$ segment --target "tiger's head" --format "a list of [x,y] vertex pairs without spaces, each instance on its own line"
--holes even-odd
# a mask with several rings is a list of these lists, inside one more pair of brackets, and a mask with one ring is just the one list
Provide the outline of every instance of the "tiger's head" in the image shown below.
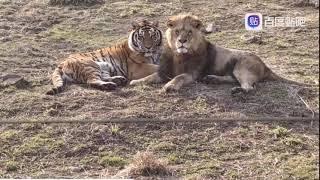
[[145,57],[150,57],[156,54],[159,54],[160,48],[162,45],[162,34],[161,30],[158,29],[158,22],[153,22],[146,20],[142,20],[140,21],[136,21],[132,22],[132,30],[130,33],[128,41],[129,48],[134,52],[143,53]]

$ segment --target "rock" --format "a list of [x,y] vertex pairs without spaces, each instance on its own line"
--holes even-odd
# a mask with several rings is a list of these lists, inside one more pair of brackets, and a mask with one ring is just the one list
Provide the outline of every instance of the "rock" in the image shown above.
[[210,32],[210,33],[214,31],[214,29],[213,24],[208,24],[208,25],[205,30],[207,31],[205,32]]
[[1,87],[14,86],[18,88],[26,88],[31,84],[22,77],[18,75],[12,74],[6,74],[8,75],[0,76],[0,85]]
[[200,30],[205,34],[210,34],[215,32],[219,32],[219,30],[220,32],[219,27],[213,25],[215,24],[211,23],[207,25],[208,26]]
[[81,167],[76,167],[72,166],[68,168],[70,169],[69,170],[73,172],[78,173],[82,172],[85,170]]
[[260,35],[254,35],[250,36],[242,36],[242,38],[245,42],[246,40],[246,44],[247,43],[262,44],[263,43],[262,38]]
[[12,41],[12,37],[8,36],[0,38],[1,43],[2,42],[5,42]]
[[296,29],[293,30],[294,33],[299,33],[304,31],[300,28]]

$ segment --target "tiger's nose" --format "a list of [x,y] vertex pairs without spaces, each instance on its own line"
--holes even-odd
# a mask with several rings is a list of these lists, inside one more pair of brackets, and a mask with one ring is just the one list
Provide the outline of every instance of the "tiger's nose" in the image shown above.
[[149,49],[153,48],[152,47],[151,43],[150,45],[146,45],[145,48]]
[[188,41],[185,39],[179,39],[179,42],[183,44],[184,43]]

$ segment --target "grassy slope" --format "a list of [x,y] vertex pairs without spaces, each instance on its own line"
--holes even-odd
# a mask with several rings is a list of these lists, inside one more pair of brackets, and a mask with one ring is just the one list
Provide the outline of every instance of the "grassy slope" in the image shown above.
[[[264,62],[282,76],[301,82],[315,83],[319,81],[319,24],[319,11],[311,7],[300,7],[290,6],[288,1],[267,1],[246,3],[250,1],[210,1],[206,0],[192,1],[123,1],[109,1],[105,4],[89,7],[48,7],[45,1],[0,1],[0,72],[21,74],[33,84],[29,89],[17,89],[13,87],[0,89],[0,117],[6,119],[25,119],[34,120],[54,117],[63,119],[129,117],[178,117],[182,118],[211,117],[270,116],[282,117],[291,116],[311,116],[311,112],[300,99],[299,95],[305,100],[312,110],[318,113],[319,103],[319,91],[303,89],[295,86],[276,83],[261,83],[254,94],[242,97],[231,97],[230,88],[234,85],[207,85],[196,83],[180,92],[166,95],[157,93],[160,86],[127,87],[115,92],[102,92],[74,85],[56,97],[49,97],[42,94],[50,87],[49,76],[59,59],[72,52],[86,51],[109,45],[124,38],[131,20],[140,17],[158,18],[163,25],[167,16],[183,12],[192,12],[208,23],[213,21],[221,31],[207,36],[211,41],[223,46],[253,51],[263,58]],[[262,177],[277,178],[304,177],[312,179],[318,175],[318,124],[313,125],[300,123],[288,124],[284,123],[264,124],[258,122],[237,124],[220,123],[214,124],[175,124],[159,125],[159,124],[120,126],[119,135],[111,134],[110,125],[78,125],[70,126],[58,125],[42,126],[38,125],[0,126],[0,177],[11,177],[80,176],[95,177],[112,175],[132,158],[137,151],[151,150],[162,158],[167,159],[176,169],[176,176],[193,177],[200,176],[236,178],[247,177],[257,178]],[[253,34],[244,30],[241,20],[245,12],[258,11],[265,15],[276,16],[307,17],[307,28],[274,28],[259,33],[264,43],[260,45],[247,43],[241,38]],[[108,163],[110,159],[119,162],[112,166]],[[285,131],[284,135],[276,137],[277,131]]]
[[186,124],[179,124],[169,123],[165,125],[157,124],[135,125],[120,125],[118,130],[114,130],[114,125],[100,125],[96,124],[86,125],[52,125],[48,126],[32,125],[23,125],[18,129],[12,126],[2,127],[6,131],[2,131],[0,141],[3,145],[0,151],[2,167],[0,173],[2,177],[101,177],[109,177],[130,163],[134,154],[138,152],[147,150],[151,151],[164,160],[168,161],[174,170],[174,175],[178,177],[193,177],[220,178],[224,177],[228,179],[250,177],[254,179],[261,177],[269,179],[302,178],[311,179],[318,178],[318,124],[286,123],[273,123],[269,124],[259,123],[222,123],[200,124],[196,123]]

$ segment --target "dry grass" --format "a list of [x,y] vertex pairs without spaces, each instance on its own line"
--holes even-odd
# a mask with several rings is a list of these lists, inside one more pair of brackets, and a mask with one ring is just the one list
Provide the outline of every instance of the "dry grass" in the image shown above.
[[301,7],[306,6],[311,6],[317,8],[319,8],[319,0],[294,0],[292,4],[295,6]]
[[169,178],[168,177],[172,176],[172,170],[168,168],[168,163],[164,162],[164,161],[157,158],[152,152],[148,151],[143,151],[145,152],[139,152],[133,156],[133,159],[132,159],[130,164],[124,169],[118,172],[113,178],[135,178],[140,177],[138,178],[145,177],[149,177],[153,178],[160,177],[164,178],[165,177]]
[[82,5],[89,5],[100,4],[104,2],[103,0],[49,0],[49,5],[77,5],[75,6]]
[[[163,31],[168,16],[183,12],[190,12],[200,17],[206,24],[211,23],[220,30],[206,36],[210,41],[221,46],[252,51],[261,57],[264,62],[279,75],[299,82],[312,83],[319,83],[319,10],[309,5],[292,6],[293,0],[242,1],[178,0],[169,1],[159,0],[139,0],[135,1],[109,0],[105,3],[89,6],[79,3],[88,1],[50,1],[58,4],[54,6],[48,6],[48,1],[32,0],[28,1],[0,1],[0,74],[17,74],[25,78],[29,83],[28,88],[4,87],[0,89],[0,121],[4,119],[37,121],[52,118],[66,120],[80,119],[133,118],[174,118],[261,117],[265,116],[278,117],[293,117],[319,116],[319,89],[310,89],[274,82],[259,83],[256,92],[249,95],[231,97],[230,90],[234,85],[209,85],[201,83],[194,83],[178,92],[165,95],[159,93],[160,85],[127,87],[111,92],[104,92],[77,85],[68,86],[65,92],[56,96],[43,95],[50,87],[49,75],[60,59],[71,53],[88,51],[113,44],[125,38],[132,19],[144,17],[159,20]],[[222,179],[318,179],[319,137],[319,123],[310,124],[305,122],[256,122],[228,123],[222,121],[218,123],[156,123],[121,125],[100,124],[44,125],[40,124],[0,125],[0,178],[56,178],[60,177],[83,178],[110,178],[126,167],[138,151],[143,152],[149,150],[154,153],[154,164],[158,163],[155,159],[167,160],[174,170],[176,178]],[[271,16],[306,17],[307,28],[273,28],[256,33],[245,31],[242,19],[245,12],[254,11]],[[251,43],[241,37],[259,36],[261,43]],[[61,4],[65,2],[78,2],[80,6]],[[136,173],[144,172],[141,168]]]
[[146,176],[164,176],[171,175],[171,173],[167,166],[167,164],[157,158],[153,153],[149,152],[138,152],[133,158],[132,162],[130,165],[131,167],[129,172],[129,176],[133,177]]
[[[58,177],[62,176],[75,178],[80,177],[102,178],[119,177],[140,177],[148,175],[148,177],[164,177],[159,174],[166,174],[166,177],[173,176],[177,178],[208,177],[204,179],[222,177],[227,179],[251,177],[255,179],[262,176],[271,179],[278,179],[307,177],[311,179],[317,178],[319,133],[319,123],[312,124],[296,122],[292,123],[277,122],[273,124],[256,122],[250,123],[195,123],[164,123],[118,125],[122,132],[116,136],[109,130],[110,124],[64,125],[26,125],[17,127],[11,126],[1,126],[0,133],[1,154],[0,165],[5,168],[0,170],[0,176],[4,178],[9,177]],[[296,165],[299,159],[304,159],[299,166]]]

